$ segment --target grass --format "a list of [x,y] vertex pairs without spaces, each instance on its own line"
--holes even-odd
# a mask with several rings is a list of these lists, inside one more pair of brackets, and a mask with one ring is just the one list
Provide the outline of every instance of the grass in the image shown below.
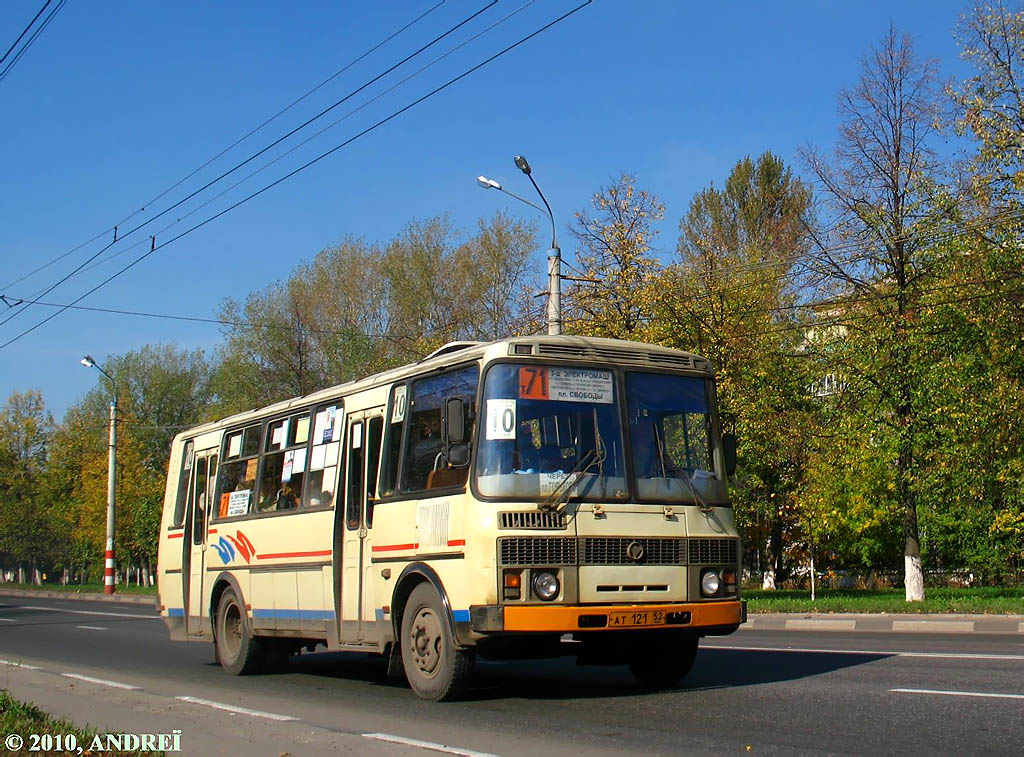
[[[0,583],[0,593],[5,589],[66,592],[71,593],[103,593],[103,584],[97,583],[64,585],[47,583],[40,585],[17,583]],[[157,586],[140,586],[133,584],[116,584],[116,593],[150,595],[155,595],[157,591]]]
[[926,588],[924,601],[919,603],[906,603],[904,588],[868,590],[848,589],[819,589],[812,603],[808,590],[776,590],[748,589],[743,591],[743,597],[748,603],[748,611],[752,613],[780,612],[785,613],[919,613],[1024,614],[1024,587],[1008,588],[984,587],[980,588]]
[[[81,728],[65,720],[53,718],[33,705],[19,701],[11,697],[6,690],[0,690],[0,738],[10,738],[12,734],[19,735],[24,742],[23,747],[16,751],[0,741],[0,748],[6,748],[9,755],[21,752],[29,752],[31,747],[47,754],[68,755],[91,754],[89,747],[97,733],[95,730]],[[56,750],[56,739],[35,743],[29,736],[33,734],[40,736],[48,734],[52,737],[61,736],[61,746],[68,746],[66,739],[73,734],[77,746],[84,751],[80,752],[76,749]],[[138,752],[116,751],[102,751],[103,755],[130,755]],[[145,752],[154,755],[164,755],[166,752]],[[101,739],[104,734],[100,731]]]

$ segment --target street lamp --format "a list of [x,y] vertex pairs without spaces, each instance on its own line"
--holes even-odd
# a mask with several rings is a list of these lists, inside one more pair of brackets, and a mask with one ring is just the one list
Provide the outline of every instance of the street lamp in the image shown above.
[[485,189],[490,188],[496,189],[548,215],[551,225],[551,246],[548,258],[548,334],[553,335],[560,335],[562,331],[561,306],[561,255],[556,236],[556,226],[551,208],[532,175],[531,167],[524,156],[518,155],[513,157],[515,164],[530,180],[544,204],[545,209],[503,188],[498,182],[480,175],[477,180],[478,185]]
[[88,368],[95,368],[110,382],[112,390],[112,398],[110,404],[110,421],[108,452],[108,475],[106,543],[104,575],[104,594],[115,594],[114,574],[115,560],[114,542],[115,536],[115,502],[117,423],[117,389],[115,380],[89,355],[85,355],[80,362],[84,366]]

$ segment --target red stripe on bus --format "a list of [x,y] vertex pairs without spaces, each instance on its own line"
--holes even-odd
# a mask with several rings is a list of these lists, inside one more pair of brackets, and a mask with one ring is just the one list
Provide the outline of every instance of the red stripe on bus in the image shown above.
[[183,532],[180,532],[176,533],[171,533],[167,535],[167,538],[170,539],[183,538],[184,534]]
[[294,552],[262,554],[258,555],[258,559],[273,559],[297,557],[307,557],[328,556],[332,555],[332,550],[321,550],[319,551]]
[[419,544],[413,543],[411,544],[385,545],[372,547],[373,552],[408,550],[417,549]]
[[447,545],[451,547],[460,546],[465,546],[466,543],[464,539],[462,540],[448,540]]
[[217,529],[208,529],[208,534],[214,534],[218,533]]

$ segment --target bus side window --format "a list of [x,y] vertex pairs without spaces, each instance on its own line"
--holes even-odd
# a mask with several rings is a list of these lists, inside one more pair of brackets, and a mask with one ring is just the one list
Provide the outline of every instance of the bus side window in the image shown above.
[[193,462],[194,449],[192,440],[188,440],[183,447],[183,454],[178,482],[178,488],[173,517],[172,526],[179,527],[183,525],[185,514],[185,507],[187,499],[190,475]]
[[206,457],[200,457],[196,463],[193,514],[192,520],[193,544],[201,544],[204,537],[207,512],[207,483],[208,465]]
[[332,504],[337,486],[339,458],[343,431],[344,410],[339,399],[329,404],[319,407],[313,417],[312,437],[304,484],[305,490],[302,500],[303,506],[317,507]]
[[387,414],[388,420],[386,438],[384,442],[383,456],[380,467],[379,496],[384,497],[392,495],[396,491],[402,438],[406,414],[407,386],[400,385],[393,388]]
[[377,497],[376,488],[382,444],[383,428],[383,419],[380,415],[370,419],[367,425],[368,429],[367,438],[367,472],[366,485],[367,489],[366,510],[366,528],[372,527],[373,506]]
[[363,476],[364,472],[363,459],[365,452],[365,447],[363,435],[363,423],[359,421],[352,424],[350,431],[350,439],[348,453],[348,486],[346,496],[346,521],[348,530],[354,530],[360,528],[360,512],[362,504],[362,491],[364,484]]
[[247,514],[254,500],[259,460],[259,446],[262,428],[258,423],[248,427],[230,432],[226,435],[218,479],[217,494],[217,518]]

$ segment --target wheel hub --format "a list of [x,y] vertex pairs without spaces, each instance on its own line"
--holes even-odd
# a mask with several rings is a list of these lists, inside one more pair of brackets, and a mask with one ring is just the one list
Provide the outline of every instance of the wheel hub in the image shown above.
[[420,671],[427,675],[432,675],[436,672],[441,659],[442,631],[438,617],[428,608],[423,608],[417,614],[411,626],[410,633],[411,650],[415,664]]

